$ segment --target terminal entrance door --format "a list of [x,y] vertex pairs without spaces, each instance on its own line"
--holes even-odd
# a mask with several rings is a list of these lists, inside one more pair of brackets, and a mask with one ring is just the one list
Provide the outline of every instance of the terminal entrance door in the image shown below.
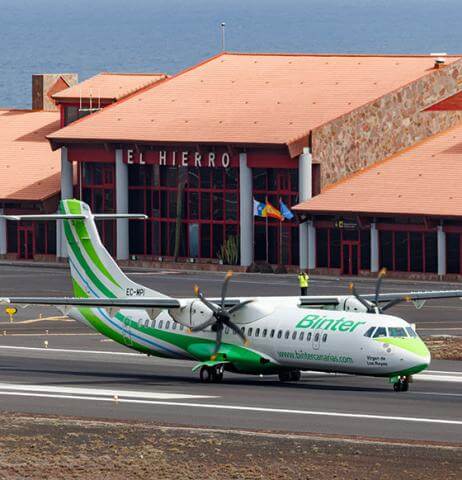
[[359,242],[353,241],[343,241],[342,244],[342,274],[347,275],[358,275],[359,257]]
[[34,233],[34,227],[30,225],[30,226],[19,225],[17,230],[18,238],[18,259],[33,259],[34,257],[35,246]]

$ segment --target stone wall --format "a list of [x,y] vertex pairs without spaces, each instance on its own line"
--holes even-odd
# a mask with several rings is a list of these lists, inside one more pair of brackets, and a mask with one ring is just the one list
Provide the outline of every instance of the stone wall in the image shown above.
[[462,112],[422,112],[423,109],[461,90],[462,86],[462,59],[445,66],[413,82],[378,99],[313,130],[312,135],[312,147],[313,161],[321,164],[321,184],[322,188],[343,178],[348,175],[404,149],[423,139],[452,126],[462,120]]

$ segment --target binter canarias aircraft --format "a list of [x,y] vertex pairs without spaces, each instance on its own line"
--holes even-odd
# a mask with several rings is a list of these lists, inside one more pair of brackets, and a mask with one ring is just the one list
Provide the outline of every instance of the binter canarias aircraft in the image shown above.
[[122,271],[101,243],[94,219],[109,218],[147,218],[142,215],[93,215],[87,204],[77,200],[65,200],[60,203],[60,213],[55,215],[3,216],[10,220],[62,220],[67,246],[74,294],[73,298],[53,297],[25,297],[3,298],[0,302],[22,305],[54,305],[72,318],[82,322],[115,341],[143,354],[176,359],[187,359],[195,362],[193,372],[199,371],[201,382],[221,382],[225,371],[247,374],[278,375],[281,381],[298,381],[302,370],[344,373],[388,378],[395,391],[407,391],[412,375],[426,369],[430,362],[430,352],[413,327],[403,319],[383,313],[400,302],[411,301],[420,307],[426,299],[462,297],[462,290],[397,293],[379,293],[383,272],[378,277],[375,295],[359,295],[351,284],[352,294],[343,296],[269,297],[227,298],[227,291],[232,273],[226,274],[220,298],[207,299],[196,285],[194,299],[173,298],[133,282]]

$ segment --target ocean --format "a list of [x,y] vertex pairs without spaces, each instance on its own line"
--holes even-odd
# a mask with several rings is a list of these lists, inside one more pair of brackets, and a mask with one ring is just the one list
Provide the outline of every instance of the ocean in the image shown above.
[[81,80],[102,71],[175,73],[219,52],[221,48],[220,22],[226,22],[226,49],[233,51],[273,52],[394,53],[426,53],[435,52],[462,53],[461,0],[456,0],[229,0],[0,0],[0,107],[30,108],[31,77],[33,73],[77,72]]

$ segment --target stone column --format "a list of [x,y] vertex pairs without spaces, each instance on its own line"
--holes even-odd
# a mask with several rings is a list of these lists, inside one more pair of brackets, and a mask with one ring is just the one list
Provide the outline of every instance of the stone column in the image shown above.
[[446,234],[443,230],[443,226],[441,225],[437,227],[437,249],[438,267],[437,269],[439,277],[446,274]]
[[370,230],[370,271],[373,273],[377,273],[379,270],[379,240],[378,231],[376,227],[376,223],[371,223]]
[[[68,159],[68,152],[67,147],[61,147],[61,199],[73,199],[73,168],[72,163]],[[57,238],[57,245],[56,249],[57,253],[57,257],[67,258],[68,256],[62,221],[58,221],[56,230]]]
[[240,153],[239,158],[239,177],[240,199],[240,262],[241,266],[250,266],[254,260],[254,227],[253,202],[252,169],[247,166],[247,153]]
[[[0,218],[0,255],[5,255],[7,252],[7,221],[4,219]],[[0,209],[0,215],[3,215],[3,209]]]
[[[128,213],[128,165],[123,162],[123,153],[122,149],[117,149],[115,152],[115,171],[116,205],[116,213]],[[116,255],[118,260],[129,260],[129,223],[128,219],[117,219],[117,230]]]
[[308,233],[308,269],[312,269],[316,268],[316,230],[313,221],[307,221]]
[[[312,197],[312,157],[308,148],[304,148],[303,152],[299,157],[299,203],[308,200]],[[310,266],[309,233],[309,226],[307,222],[299,224],[299,238],[300,260],[300,269],[304,270],[310,268],[315,268]]]

